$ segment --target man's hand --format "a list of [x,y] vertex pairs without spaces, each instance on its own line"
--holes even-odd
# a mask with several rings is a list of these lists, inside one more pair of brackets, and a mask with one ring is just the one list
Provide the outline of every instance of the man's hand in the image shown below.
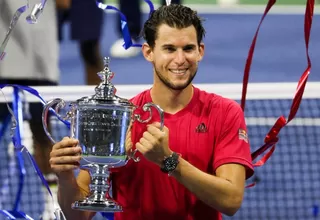
[[63,173],[69,173],[74,170],[74,169],[79,168],[81,157],[81,149],[78,145],[78,141],[74,139],[68,138],[70,137],[65,137],[59,142],[55,144],[54,145],[50,154],[50,158],[49,162],[52,169],[58,176]]
[[164,131],[160,130],[160,123],[157,122],[152,124],[147,125],[147,131],[144,132],[143,135],[139,141],[136,145],[137,150],[147,159],[152,162],[160,166],[162,165],[162,161],[163,161],[165,157],[169,156],[173,153],[172,152],[169,148],[168,144],[169,136],[169,132],[168,128],[164,126],[163,130]]

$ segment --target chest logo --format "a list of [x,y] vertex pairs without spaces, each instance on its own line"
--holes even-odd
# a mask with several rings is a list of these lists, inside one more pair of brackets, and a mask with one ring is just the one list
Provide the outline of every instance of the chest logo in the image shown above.
[[206,133],[208,130],[205,124],[204,123],[200,123],[196,128],[195,131],[198,133]]

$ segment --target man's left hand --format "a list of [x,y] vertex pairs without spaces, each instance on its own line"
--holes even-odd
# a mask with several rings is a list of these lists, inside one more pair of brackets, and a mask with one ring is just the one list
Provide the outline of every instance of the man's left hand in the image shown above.
[[141,154],[144,155],[145,158],[161,167],[164,158],[169,156],[173,153],[172,152],[169,148],[168,144],[169,140],[169,132],[168,128],[164,126],[162,131],[160,129],[161,127],[159,122],[158,122],[151,124],[147,125],[147,131],[144,132],[142,137],[141,138],[137,144],[136,142],[136,147]]

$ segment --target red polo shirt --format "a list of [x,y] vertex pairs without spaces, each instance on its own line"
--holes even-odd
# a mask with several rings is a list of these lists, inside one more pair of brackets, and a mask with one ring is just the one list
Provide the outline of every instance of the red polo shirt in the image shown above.
[[[227,163],[239,163],[246,167],[247,171],[247,178],[253,174],[253,170],[249,145],[246,131],[247,129],[244,120],[244,116],[241,108],[235,101],[227,99],[215,94],[211,94],[194,87],[194,92],[193,97],[189,104],[182,110],[174,114],[165,113],[165,125],[169,130],[169,146],[171,150],[180,153],[184,159],[199,169],[210,174],[214,174],[217,167]],[[216,220],[223,219],[220,213],[206,205],[187,189],[173,178],[161,172],[158,166],[148,161],[140,155],[141,161],[137,163],[130,160],[127,165],[116,172],[112,174],[113,186],[113,198],[123,206],[124,212],[115,214],[115,220],[201,220],[205,219]],[[141,123],[135,122],[132,129],[132,140],[134,144],[139,140],[146,129],[146,125]],[[152,102],[149,89],[138,95],[131,100],[135,105],[140,106],[148,102]],[[159,115],[156,110],[153,110],[153,121],[159,121]],[[143,118],[147,118],[150,114],[137,110],[142,114]]]

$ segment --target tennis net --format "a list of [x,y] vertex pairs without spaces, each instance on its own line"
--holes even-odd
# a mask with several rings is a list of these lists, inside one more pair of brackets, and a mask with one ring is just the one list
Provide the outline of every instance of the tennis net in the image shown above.
[[[276,150],[271,159],[262,168],[256,168],[255,175],[252,179],[258,183],[255,187],[246,189],[244,201],[242,207],[232,219],[258,219],[262,220],[273,219],[314,219],[318,217],[318,205],[320,205],[320,167],[317,162],[320,157],[320,83],[314,82],[309,82],[306,87],[305,93],[298,112],[294,120],[281,130]],[[249,83],[245,114],[252,152],[263,145],[263,139],[280,115],[287,116],[290,110],[291,102],[295,92],[296,84],[292,83]],[[10,142],[9,131],[1,138],[0,159],[0,209],[10,209],[13,205],[18,186],[18,171],[13,153],[9,146]],[[46,200],[48,194],[41,186],[41,182],[34,172],[30,162],[26,159],[27,176],[21,201],[20,209],[36,219],[45,212]],[[94,91],[94,86],[60,86],[56,87],[35,87],[46,101],[59,97],[68,102],[73,101],[84,96],[92,95]],[[199,88],[222,95],[240,102],[242,84],[197,84]],[[124,98],[129,98],[150,87],[150,85],[117,85],[118,95]],[[69,135],[68,128],[55,118],[51,119],[53,137],[57,140]],[[32,136],[26,122],[23,141],[27,147],[32,148]],[[7,101],[11,102],[12,92],[11,87],[3,89]],[[26,100],[30,103],[39,101],[36,98],[26,93]],[[5,102],[4,98],[0,95],[0,102]],[[96,219],[102,219],[97,214]],[[5,219],[1,215],[0,219]]]

